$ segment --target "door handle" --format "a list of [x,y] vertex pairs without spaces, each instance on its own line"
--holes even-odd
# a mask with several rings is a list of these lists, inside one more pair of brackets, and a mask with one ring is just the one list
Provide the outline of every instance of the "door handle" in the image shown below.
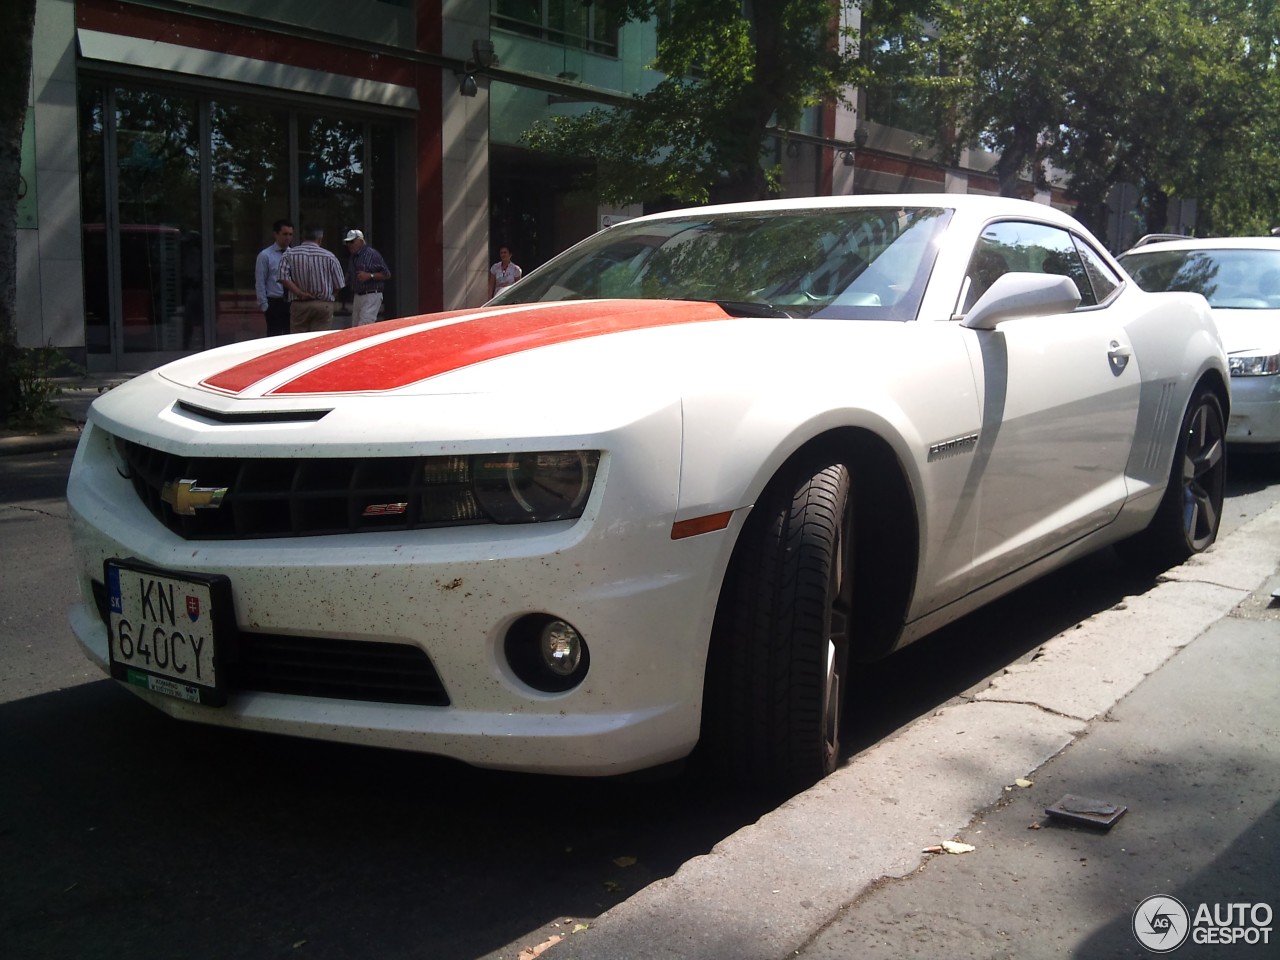
[[1117,377],[1123,373],[1132,355],[1132,349],[1128,346],[1122,346],[1118,341],[1112,340],[1109,345],[1108,358],[1111,371]]

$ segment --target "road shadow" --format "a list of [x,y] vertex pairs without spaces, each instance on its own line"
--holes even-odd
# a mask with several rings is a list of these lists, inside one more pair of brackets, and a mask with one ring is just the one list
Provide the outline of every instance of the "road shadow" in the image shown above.
[[106,680],[0,706],[0,759],[8,783],[0,798],[0,938],[7,956],[53,958],[138,957],[229,958],[475,958],[523,937],[554,919],[593,917],[760,816],[768,802],[686,777],[656,782],[580,780],[490,773],[419,755],[199,727],[166,718]]

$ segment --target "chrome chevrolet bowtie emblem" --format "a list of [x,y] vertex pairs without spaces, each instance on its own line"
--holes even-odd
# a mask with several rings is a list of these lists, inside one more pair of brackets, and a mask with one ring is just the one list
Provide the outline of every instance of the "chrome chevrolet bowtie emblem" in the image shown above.
[[161,491],[161,499],[172,507],[176,514],[189,516],[194,515],[197,509],[215,509],[220,507],[222,500],[228,491],[227,487],[199,487],[195,479],[183,479],[176,481],[169,481],[164,484]]

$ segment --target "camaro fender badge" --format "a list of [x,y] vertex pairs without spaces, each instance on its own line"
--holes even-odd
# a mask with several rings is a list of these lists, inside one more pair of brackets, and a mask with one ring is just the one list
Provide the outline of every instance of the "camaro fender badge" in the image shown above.
[[977,445],[979,436],[977,432],[943,441],[930,445],[927,460],[931,462],[973,452]]
[[215,509],[220,507],[223,499],[229,490],[225,487],[199,487],[195,479],[183,479],[176,481],[169,481],[164,484],[161,491],[161,500],[170,505],[176,514],[188,516],[194,515],[197,509]]

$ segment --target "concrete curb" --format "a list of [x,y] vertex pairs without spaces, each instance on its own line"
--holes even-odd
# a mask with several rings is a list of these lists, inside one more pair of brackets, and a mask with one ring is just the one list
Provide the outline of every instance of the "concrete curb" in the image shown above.
[[1277,572],[1280,512],[1278,505],[1217,543],[1209,552],[1174,570],[1144,595],[1131,597],[1051,639],[1033,661],[1011,667],[970,702],[948,706],[859,755],[832,776],[719,843],[710,853],[687,862],[672,876],[656,882],[599,917],[589,929],[557,943],[547,955],[555,960],[644,960],[706,958],[774,960],[792,954],[881,878],[908,876],[924,862],[923,848],[958,835],[979,811],[999,800],[1015,778],[1027,776],[1059,753],[1169,658],[1230,612]]

